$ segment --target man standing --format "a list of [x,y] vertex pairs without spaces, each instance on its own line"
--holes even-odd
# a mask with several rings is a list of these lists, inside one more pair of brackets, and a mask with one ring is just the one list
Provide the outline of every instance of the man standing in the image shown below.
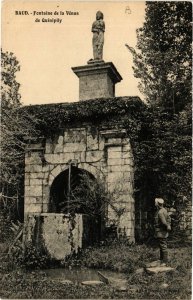
[[168,233],[171,229],[171,224],[170,226],[171,221],[170,217],[167,212],[167,210],[163,207],[164,201],[162,198],[156,198],[155,201],[155,205],[157,209],[155,216],[155,238],[157,238],[159,242],[160,254],[160,260],[161,266],[166,266],[167,262],[168,262],[168,258],[167,241]]

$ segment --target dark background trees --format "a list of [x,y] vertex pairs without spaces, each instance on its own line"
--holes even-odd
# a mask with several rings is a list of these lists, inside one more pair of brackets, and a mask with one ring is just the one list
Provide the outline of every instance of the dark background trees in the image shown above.
[[137,140],[133,139],[134,145],[135,161],[137,165],[135,177],[137,202],[143,211],[150,210],[150,216],[151,212],[150,206],[153,208],[155,197],[163,197],[166,201],[167,206],[173,206],[181,213],[191,202],[191,139],[192,135],[191,121],[192,83],[191,79],[192,67],[192,52],[191,48],[192,36],[191,24],[192,18],[192,6],[190,2],[175,2],[160,1],[156,2],[146,2],[145,19],[144,25],[137,30],[137,44],[136,49],[126,45],[133,56],[134,68],[134,76],[140,79],[139,88],[144,95],[147,103],[147,109],[143,111],[140,117],[141,122],[141,126]]
[[137,45],[136,50],[130,47],[129,48],[133,55],[134,61],[134,76],[140,79],[139,87],[141,91],[145,96],[145,100],[152,105],[161,107],[173,113],[177,113],[183,110],[187,104],[191,104],[191,81],[192,51],[191,47],[192,37],[191,23],[192,19],[192,7],[191,2],[175,1],[170,2],[164,1],[146,2],[145,19],[144,26],[137,30]]

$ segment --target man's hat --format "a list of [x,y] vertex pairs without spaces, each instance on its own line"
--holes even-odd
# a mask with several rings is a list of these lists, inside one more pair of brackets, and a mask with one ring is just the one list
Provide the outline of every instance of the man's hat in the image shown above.
[[155,198],[155,204],[163,204],[164,202],[165,201],[161,198]]

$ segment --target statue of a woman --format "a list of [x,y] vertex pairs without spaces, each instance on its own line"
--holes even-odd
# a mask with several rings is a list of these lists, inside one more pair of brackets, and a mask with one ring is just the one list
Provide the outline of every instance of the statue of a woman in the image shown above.
[[93,49],[93,54],[94,60],[102,60],[103,58],[103,50],[104,40],[105,24],[103,20],[103,13],[99,11],[96,14],[96,21],[93,22],[92,27],[93,37],[92,41]]

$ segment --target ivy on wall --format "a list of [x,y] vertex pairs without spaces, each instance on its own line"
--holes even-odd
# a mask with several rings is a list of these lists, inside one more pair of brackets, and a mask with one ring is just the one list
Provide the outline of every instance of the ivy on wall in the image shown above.
[[52,132],[57,131],[61,128],[63,128],[69,124],[74,124],[80,122],[91,122],[95,124],[104,120],[111,121],[114,116],[119,117],[125,114],[131,114],[135,111],[139,111],[141,107],[145,106],[142,102],[139,97],[118,97],[114,98],[108,98],[89,100],[80,102],[51,104],[41,105],[26,106],[21,109],[27,110],[28,113],[33,115],[37,118],[38,122],[38,127],[45,136],[49,136]]

